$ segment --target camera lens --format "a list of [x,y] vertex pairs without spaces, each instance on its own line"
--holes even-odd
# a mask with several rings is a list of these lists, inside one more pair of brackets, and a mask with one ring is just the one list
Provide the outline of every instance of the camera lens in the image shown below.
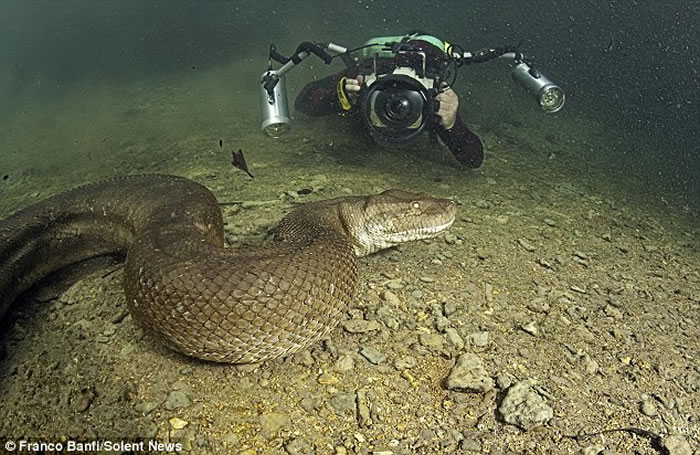
[[385,107],[385,113],[387,118],[394,121],[399,121],[405,119],[412,111],[410,102],[407,98],[397,94],[387,100]]
[[383,145],[396,146],[409,142],[424,130],[434,112],[435,102],[426,88],[418,79],[402,74],[391,74],[380,78],[371,83],[366,91],[361,95],[360,110],[363,121],[367,127],[372,138]]

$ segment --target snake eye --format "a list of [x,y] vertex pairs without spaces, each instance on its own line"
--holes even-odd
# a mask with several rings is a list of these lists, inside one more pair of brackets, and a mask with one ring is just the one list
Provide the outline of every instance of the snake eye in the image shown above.
[[420,202],[416,201],[415,200],[412,204],[412,207],[415,209],[419,209],[420,207]]

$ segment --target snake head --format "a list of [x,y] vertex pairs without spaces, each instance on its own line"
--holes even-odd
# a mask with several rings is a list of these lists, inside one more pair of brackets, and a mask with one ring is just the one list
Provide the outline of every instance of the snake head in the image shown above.
[[363,256],[387,248],[411,241],[432,238],[449,228],[454,221],[456,213],[456,203],[448,199],[436,198],[424,193],[413,193],[400,190],[388,190],[378,194],[366,196],[353,203],[348,203],[341,211],[344,223],[352,238],[353,246],[357,256]]

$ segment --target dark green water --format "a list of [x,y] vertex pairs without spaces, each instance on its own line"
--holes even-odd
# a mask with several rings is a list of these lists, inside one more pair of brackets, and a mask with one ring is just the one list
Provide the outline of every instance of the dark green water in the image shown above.
[[[463,95],[462,110],[471,124],[497,134],[504,118],[525,124],[536,138],[539,128],[568,130],[578,124],[595,122],[585,134],[599,140],[581,162],[602,162],[612,173],[642,179],[655,190],[671,190],[692,206],[700,199],[698,135],[700,95],[698,85],[698,5],[691,2],[544,1],[526,2],[419,2],[359,1],[336,5],[325,2],[76,1],[3,1],[0,6],[0,164],[10,173],[51,161],[58,173],[82,165],[72,159],[79,145],[113,156],[122,152],[126,143],[186,136],[188,130],[230,137],[253,131],[258,121],[256,79],[266,66],[266,48],[272,41],[284,52],[289,52],[301,41],[331,41],[352,47],[371,37],[421,28],[470,50],[525,41],[525,49],[535,57],[540,69],[566,89],[569,103],[557,117],[539,114],[529,98],[512,84],[506,66],[498,62],[462,69],[456,90]],[[121,104],[140,95],[159,93],[160,101],[185,97],[187,101],[168,111],[176,117],[165,119],[164,113],[150,111],[147,119],[123,123]],[[290,75],[289,87],[292,97],[309,77],[330,73],[317,59]],[[167,91],[177,84],[177,93]]]

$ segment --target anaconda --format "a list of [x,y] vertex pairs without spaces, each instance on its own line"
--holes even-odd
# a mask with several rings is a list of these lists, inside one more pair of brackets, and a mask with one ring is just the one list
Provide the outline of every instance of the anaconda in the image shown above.
[[143,175],[116,178],[79,187],[38,202],[0,221],[0,317],[5,315],[13,300],[44,277],[68,265],[99,255],[125,253],[124,286],[127,305],[136,322],[174,349],[192,357],[218,362],[235,363],[258,362],[293,353],[332,331],[351,302],[358,284],[358,257],[408,241],[434,237],[454,223],[456,208],[454,201],[396,190],[368,196],[351,196],[300,205],[281,220],[273,241],[255,247],[226,248],[222,212],[213,194],[203,186],[186,178],[164,175]]

